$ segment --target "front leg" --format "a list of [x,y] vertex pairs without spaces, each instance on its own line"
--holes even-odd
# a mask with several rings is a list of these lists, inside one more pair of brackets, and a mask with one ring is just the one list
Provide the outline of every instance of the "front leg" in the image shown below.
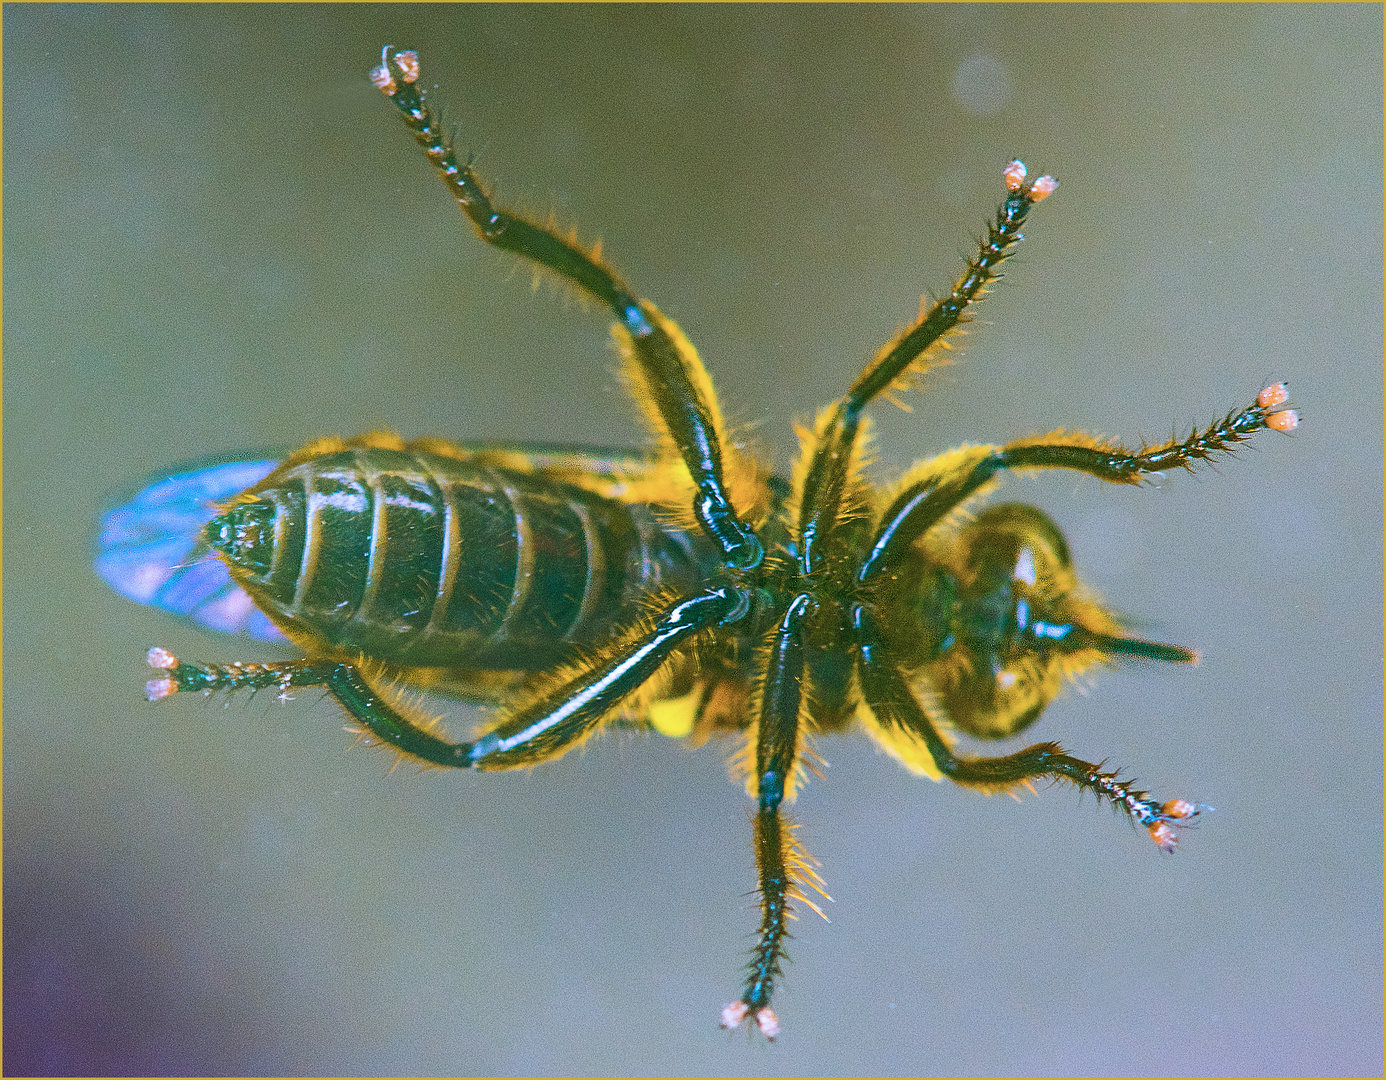
[[1092,764],[1068,755],[1055,743],[1039,743],[1012,754],[998,757],[974,757],[955,754],[915,696],[903,674],[886,653],[879,629],[867,613],[859,610],[857,617],[861,649],[859,666],[862,694],[879,727],[870,734],[886,746],[897,740],[921,740],[941,774],[962,785],[990,793],[1010,791],[1018,787],[1031,787],[1035,779],[1063,780],[1108,802],[1144,828],[1162,852],[1172,852],[1179,841],[1175,829],[1208,808],[1179,798],[1160,802],[1118,777],[1118,771],[1104,772],[1100,764]]
[[1290,432],[1299,425],[1298,412],[1284,407],[1289,397],[1284,382],[1263,388],[1251,404],[1182,439],[1134,452],[1081,433],[1061,433],[1018,440],[1002,447],[978,446],[963,448],[916,466],[902,481],[903,490],[882,516],[869,552],[857,576],[862,583],[874,580],[922,536],[967,500],[982,493],[1006,470],[1069,468],[1111,483],[1137,484],[1147,477],[1175,467],[1192,471],[1194,465],[1233,451],[1259,430]]

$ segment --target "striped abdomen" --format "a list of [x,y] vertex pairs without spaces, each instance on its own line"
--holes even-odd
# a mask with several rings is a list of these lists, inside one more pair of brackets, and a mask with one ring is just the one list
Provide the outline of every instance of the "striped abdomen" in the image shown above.
[[560,659],[569,646],[604,641],[641,596],[666,585],[686,592],[701,575],[690,538],[658,525],[646,507],[627,505],[545,477],[420,452],[362,448],[330,453],[278,470],[208,525],[207,538],[231,565],[234,578],[266,612],[334,646],[400,665],[514,669],[544,669]]

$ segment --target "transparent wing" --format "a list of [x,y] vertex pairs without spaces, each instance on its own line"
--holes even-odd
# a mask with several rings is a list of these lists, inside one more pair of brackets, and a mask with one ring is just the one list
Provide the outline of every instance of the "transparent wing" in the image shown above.
[[215,514],[216,506],[261,480],[279,464],[277,459],[224,461],[184,470],[158,479],[102,517],[95,561],[96,572],[119,593],[140,603],[186,617],[209,629],[274,642],[286,642],[284,636],[257,608],[246,593],[231,580],[225,564],[200,543],[203,528]]

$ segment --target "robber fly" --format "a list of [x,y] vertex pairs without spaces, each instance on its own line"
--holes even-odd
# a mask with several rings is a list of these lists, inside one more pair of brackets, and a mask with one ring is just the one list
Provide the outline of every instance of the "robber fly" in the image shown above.
[[[149,651],[151,701],[179,693],[324,687],[363,739],[429,765],[490,771],[529,767],[565,754],[614,721],[699,741],[726,734],[739,742],[733,759],[752,799],[761,924],[740,996],[721,1011],[724,1027],[747,1021],[772,1040],[781,1026],[771,1006],[793,903],[817,910],[824,886],[786,813],[813,762],[812,736],[859,729],[911,771],[993,793],[1062,780],[1115,805],[1167,852],[1201,807],[1185,799],[1160,800],[1048,741],[999,757],[961,753],[957,738],[1002,739],[1026,729],[1069,680],[1126,657],[1190,664],[1192,650],[1126,636],[1114,616],[1078,583],[1063,533],[1039,508],[1017,504],[981,505],[1009,471],[1067,469],[1123,485],[1224,453],[1262,429],[1289,431],[1299,423],[1282,383],[1266,387],[1247,405],[1183,439],[1136,451],[1078,432],[954,449],[916,464],[883,488],[866,478],[867,406],[902,391],[936,363],[1017,244],[1030,211],[1058,187],[1050,175],[1031,179],[1020,160],[1004,167],[1004,201],[953,289],[892,338],[802,435],[798,460],[788,480],[778,477],[728,433],[709,374],[682,329],[624,283],[596,250],[492,204],[470,163],[461,162],[420,87],[418,54],[387,48],[371,80],[387,95],[480,238],[575,286],[611,310],[623,377],[653,438],[642,451],[401,439],[389,433],[317,440],[290,454],[201,466],[161,479],[105,518],[97,569],[122,593],[216,628],[294,644],[303,658],[269,663],[192,664],[159,647]],[[459,742],[402,687],[423,686],[495,706],[489,723]]]

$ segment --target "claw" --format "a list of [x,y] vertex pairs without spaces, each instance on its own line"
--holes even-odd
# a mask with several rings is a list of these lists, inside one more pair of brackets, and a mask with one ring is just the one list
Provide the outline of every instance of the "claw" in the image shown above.
[[147,664],[152,668],[158,670],[175,670],[181,662],[169,650],[156,646],[149,649],[146,659]]
[[1186,825],[1204,811],[1212,811],[1213,807],[1202,804],[1195,804],[1183,799],[1174,799],[1161,804],[1158,818],[1147,826],[1148,831],[1155,843],[1163,852],[1172,853],[1176,848],[1178,841],[1175,825]]
[[[777,1016],[767,1005],[759,1009],[755,1014],[755,1022],[758,1029],[767,1040],[772,1041],[780,1034],[781,1029]],[[721,1015],[721,1027],[730,1030],[739,1027],[750,1013],[750,1007],[740,1000],[725,1005]]]
[[150,680],[146,683],[145,690],[147,700],[152,702],[160,700],[174,694],[177,688],[173,679],[160,679]]
[[1042,175],[1029,184],[1026,183],[1027,171],[1024,163],[1017,159],[1012,161],[1002,173],[1007,191],[1023,193],[1028,196],[1030,202],[1037,203],[1052,194],[1058,185],[1058,181],[1050,175]]
[[749,1007],[741,1001],[736,1001],[726,1005],[722,1011],[720,1024],[723,1028],[730,1030],[739,1027],[749,1013]]

